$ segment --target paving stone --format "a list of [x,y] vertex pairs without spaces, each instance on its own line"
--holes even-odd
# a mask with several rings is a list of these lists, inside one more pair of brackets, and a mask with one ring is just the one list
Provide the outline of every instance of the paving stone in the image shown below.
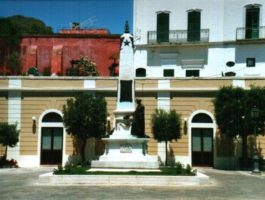
[[21,199],[26,200],[51,200],[62,200],[60,199],[68,200],[97,199],[101,200],[106,199],[120,200],[139,199],[143,200],[148,199],[156,200],[160,199],[167,200],[179,200],[195,200],[199,199],[208,200],[265,200],[265,176],[261,175],[253,175],[249,172],[226,171],[211,169],[198,169],[202,172],[211,177],[212,184],[207,186],[169,187],[144,187],[138,186],[132,187],[124,185],[125,186],[84,186],[80,185],[76,186],[46,186],[38,185],[38,175],[52,171],[52,168],[40,168],[38,169],[0,169],[0,199],[3,200]]

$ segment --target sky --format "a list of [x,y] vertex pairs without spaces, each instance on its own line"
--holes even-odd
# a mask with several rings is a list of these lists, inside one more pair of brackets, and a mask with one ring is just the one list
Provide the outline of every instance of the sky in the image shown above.
[[125,21],[128,20],[130,25],[130,30],[132,31],[133,0],[0,0],[0,17],[5,17],[15,15],[22,15],[39,19],[43,21],[47,26],[51,26],[54,32],[58,32],[61,28],[70,28],[71,22],[81,22],[81,27],[94,28],[105,28],[109,30],[112,34],[119,34],[123,33],[124,29]]

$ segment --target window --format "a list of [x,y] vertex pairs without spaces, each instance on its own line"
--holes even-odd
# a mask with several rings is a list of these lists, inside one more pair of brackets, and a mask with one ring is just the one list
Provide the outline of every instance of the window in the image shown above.
[[157,42],[169,42],[169,13],[159,13],[157,16]]
[[255,67],[256,62],[255,58],[247,58],[246,61],[246,66],[249,67]]
[[200,11],[199,11],[195,10],[197,11],[192,11],[188,12],[188,36],[187,40],[190,41],[200,41],[200,32],[201,26],[200,28],[201,20],[201,15]]
[[259,25],[260,9],[258,5],[251,5],[246,7],[246,38],[249,39],[254,39],[259,38]]
[[199,77],[200,75],[199,74],[199,70],[186,70],[186,77]]
[[225,76],[230,77],[236,76],[236,73],[231,71],[230,72],[226,72],[225,75]]
[[172,69],[165,69],[163,72],[163,76],[166,77],[174,77],[174,70]]
[[202,113],[198,113],[200,114],[197,114],[193,117],[192,122],[193,123],[213,123],[213,122],[210,116],[206,114]]
[[120,102],[132,102],[132,81],[120,81]]
[[62,118],[59,114],[52,112],[47,114],[43,117],[42,122],[48,122],[52,123],[55,122],[53,123],[62,122]]
[[146,69],[142,68],[138,68],[137,70],[136,68],[136,77],[146,77]]

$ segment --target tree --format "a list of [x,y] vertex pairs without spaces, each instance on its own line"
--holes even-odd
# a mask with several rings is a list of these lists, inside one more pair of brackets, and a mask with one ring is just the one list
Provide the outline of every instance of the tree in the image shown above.
[[86,56],[82,56],[79,60],[71,60],[70,62],[72,66],[71,68],[67,69],[67,75],[74,76],[98,76],[98,73],[96,63],[94,62]]
[[7,147],[13,147],[17,144],[18,140],[19,132],[17,129],[17,125],[9,125],[8,123],[4,122],[0,122],[0,145],[1,143],[4,147],[5,145],[5,153],[4,157],[6,160],[7,154]]
[[20,57],[18,52],[13,52],[8,56],[7,60],[7,64],[6,64],[8,69],[9,69],[11,73],[16,75],[21,73],[22,67],[22,65]]
[[[218,91],[214,101],[215,117],[219,128],[222,134],[234,139],[239,135],[242,139],[242,153],[243,163],[246,163],[247,157],[247,139],[249,135],[253,134],[254,128],[256,125],[257,129],[257,134],[264,134],[265,111],[264,113],[265,103],[265,88],[252,87],[248,92],[242,88],[224,87]],[[251,116],[251,111],[253,107],[256,107],[260,112],[258,119],[253,119]]]
[[44,25],[46,24],[40,20],[30,17],[23,16],[19,15],[14,15],[16,16],[6,17],[1,17],[0,20],[0,28],[1,26],[0,32],[0,36],[4,36],[7,37],[9,44],[7,44],[13,48],[15,48],[19,47],[20,41],[20,37],[26,35],[38,35],[43,34],[47,35],[49,34],[53,34],[52,28],[48,26]]
[[81,153],[82,162],[86,161],[85,160],[85,150],[87,142],[87,139],[94,137],[96,138],[100,138],[104,136],[106,132],[106,123],[107,113],[106,102],[103,97],[97,97],[84,93],[83,93],[76,96],[75,99],[68,99],[66,104],[63,108],[63,121],[65,126],[68,133],[80,141],[81,145],[79,148],[79,152]]
[[165,165],[168,165],[168,161],[167,154],[168,154],[167,150],[168,142],[171,142],[172,140],[176,140],[176,141],[181,138],[180,124],[180,115],[174,110],[167,112],[165,110],[161,109],[157,109],[154,114],[152,114],[151,118],[152,128],[152,132],[154,136],[154,138],[160,142],[164,141],[165,143],[165,148],[166,156]]
[[79,68],[79,75],[82,76],[97,76],[98,74],[97,70],[96,63],[92,61],[92,60],[85,56],[86,57],[81,57],[79,61],[78,59],[77,66],[78,70]]
[[5,45],[5,52],[1,52],[4,56],[3,62],[1,63],[6,64],[8,57],[14,52],[20,52],[20,44],[21,38],[22,36],[31,35],[48,35],[53,34],[52,28],[48,26],[44,25],[46,24],[40,20],[31,17],[27,17],[19,15],[15,15],[17,16],[4,17],[0,17],[0,37],[4,39],[3,40]]

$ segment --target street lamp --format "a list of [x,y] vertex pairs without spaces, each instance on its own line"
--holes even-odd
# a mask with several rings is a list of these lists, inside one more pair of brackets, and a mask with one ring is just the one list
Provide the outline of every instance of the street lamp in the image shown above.
[[255,173],[260,173],[259,166],[259,158],[257,148],[257,143],[256,139],[257,135],[256,131],[257,127],[256,128],[258,117],[259,119],[259,109],[255,108],[257,107],[255,105],[251,110],[251,117],[254,121],[254,133],[255,139],[253,161],[253,168],[252,172]]

